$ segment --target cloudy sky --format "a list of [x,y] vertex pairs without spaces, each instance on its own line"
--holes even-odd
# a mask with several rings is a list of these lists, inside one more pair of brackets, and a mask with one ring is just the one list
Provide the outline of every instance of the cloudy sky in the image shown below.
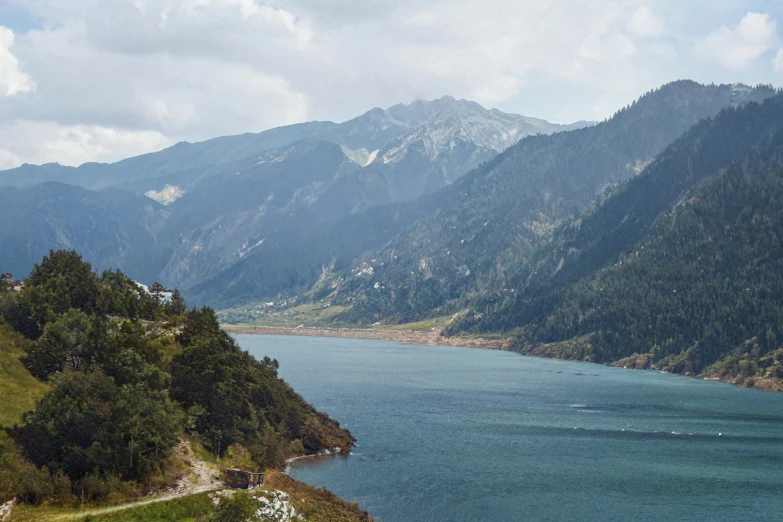
[[165,147],[180,140],[197,141],[220,135],[254,132],[281,125],[313,119],[343,121],[374,107],[450,95],[475,100],[486,106],[563,123],[584,119],[603,119],[651,88],[686,77],[705,83],[768,83],[783,86],[783,1],[777,0],[155,0],[0,0],[0,169],[23,163],[109,161]]

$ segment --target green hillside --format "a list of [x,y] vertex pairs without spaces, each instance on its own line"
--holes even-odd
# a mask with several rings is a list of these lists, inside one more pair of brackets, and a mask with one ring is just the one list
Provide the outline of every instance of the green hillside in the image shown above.
[[220,328],[213,309],[188,309],[176,289],[169,300],[161,298],[162,286],[153,284],[149,294],[118,270],[98,274],[74,251],[56,251],[34,266],[20,293],[0,287],[0,362],[2,366],[2,418],[4,427],[21,421],[20,425],[0,430],[0,503],[14,497],[28,504],[69,505],[96,502],[116,502],[170,487],[182,473],[184,454],[175,449],[190,440],[218,457],[243,455],[243,468],[283,469],[286,459],[337,447],[346,453],[355,440],[331,418],[313,408],[277,375],[277,360],[253,358]]
[[610,362],[637,367],[657,367],[684,374],[708,374],[749,385],[779,389],[783,371],[783,132],[772,135],[783,123],[783,99],[777,96],[764,104],[726,113],[695,128],[661,155],[640,177],[628,183],[604,204],[555,233],[555,240],[537,253],[538,269],[515,298],[488,304],[483,314],[471,314],[451,331],[518,331],[518,350],[539,355]]
[[30,344],[20,335],[7,326],[0,325],[0,397],[4,398],[0,403],[0,427],[10,427],[22,421],[22,417],[25,412],[32,410],[37,402],[44,394],[48,388],[46,384],[34,378],[24,366],[20,360],[26,353],[24,348]]
[[[429,317],[448,315],[473,306],[476,299],[499,292],[511,292],[536,249],[546,244],[561,225],[607,196],[617,185],[637,175],[652,160],[693,125],[727,107],[772,96],[775,90],[761,87],[739,98],[733,86],[706,86],[682,80],[649,93],[608,120],[590,128],[547,136],[528,137],[446,189],[416,203],[429,209],[425,214],[414,206],[404,207],[386,217],[394,231],[393,223],[407,220],[409,215],[423,215],[377,251],[369,253],[349,268],[325,279],[311,296],[350,308],[335,321],[368,325],[378,321],[404,323]],[[384,228],[368,222],[366,227],[378,230]]]

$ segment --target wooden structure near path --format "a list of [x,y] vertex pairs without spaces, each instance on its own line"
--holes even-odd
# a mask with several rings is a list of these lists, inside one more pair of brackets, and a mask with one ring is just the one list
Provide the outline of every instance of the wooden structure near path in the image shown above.
[[223,472],[226,484],[230,487],[236,489],[249,489],[262,486],[264,479],[264,473],[238,469],[234,468],[224,469]]

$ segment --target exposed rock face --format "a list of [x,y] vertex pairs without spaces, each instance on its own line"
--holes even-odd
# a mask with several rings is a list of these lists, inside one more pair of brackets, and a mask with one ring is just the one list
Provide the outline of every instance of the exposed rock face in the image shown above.
[[[290,496],[286,493],[282,491],[269,491],[263,490],[252,493],[251,497],[257,502],[258,507],[250,521],[263,521],[284,522],[304,519],[296,510],[290,502]],[[220,506],[223,499],[229,498],[235,494],[235,491],[227,490],[211,494],[210,497],[216,506]]]
[[653,364],[653,360],[651,354],[635,354],[629,357],[624,358],[612,363],[612,366],[631,369],[650,369]]
[[265,492],[255,498],[259,504],[259,508],[256,512],[255,517],[258,520],[283,521],[296,520],[305,520],[302,516],[296,513],[295,509],[289,502],[289,495],[280,491],[274,491],[270,492]]
[[4,522],[10,518],[12,511],[16,504],[16,499],[13,499],[1,505],[0,506],[0,522]]

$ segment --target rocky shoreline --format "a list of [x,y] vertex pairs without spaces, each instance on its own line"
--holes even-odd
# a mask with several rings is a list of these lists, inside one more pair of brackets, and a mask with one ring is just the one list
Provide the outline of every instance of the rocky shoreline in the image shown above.
[[284,335],[351,338],[394,341],[412,344],[505,350],[509,350],[511,345],[511,339],[494,339],[455,337],[446,337],[442,335],[442,328],[434,328],[429,331],[368,329],[356,328],[340,328],[306,327],[296,328],[238,325],[225,324],[221,327],[229,333],[238,334]]

